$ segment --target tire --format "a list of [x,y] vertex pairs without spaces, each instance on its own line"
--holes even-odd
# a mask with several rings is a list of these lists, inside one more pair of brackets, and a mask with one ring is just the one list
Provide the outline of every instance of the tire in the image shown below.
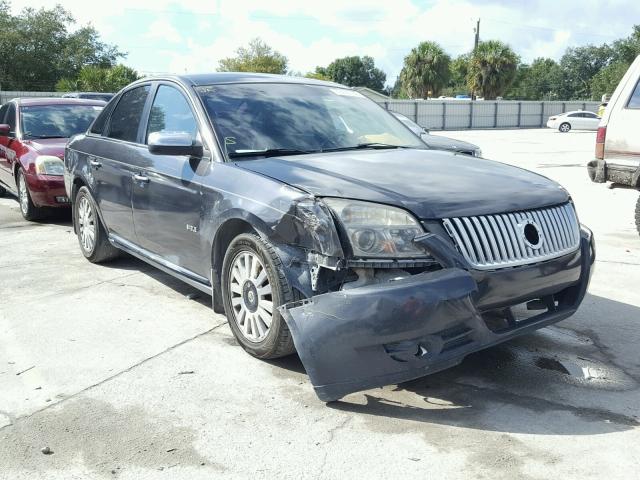
[[559,126],[558,130],[562,133],[568,133],[571,129],[572,128],[569,122],[564,122]]
[[640,234],[640,196],[639,196],[636,204],[635,213],[635,222],[638,233]]
[[73,208],[74,222],[76,226],[77,235],[81,251],[85,257],[92,263],[100,263],[108,261],[117,257],[120,251],[109,242],[107,233],[99,217],[97,207],[87,187],[81,187],[76,196],[73,203]]
[[24,172],[19,168],[16,181],[21,214],[26,220],[31,221],[37,220],[42,218],[46,215],[44,209],[36,206],[33,202],[29,191]]
[[[292,354],[295,350],[291,334],[285,321],[277,310],[279,306],[295,300],[297,296],[288,283],[283,272],[283,265],[272,245],[255,234],[240,234],[230,244],[225,254],[223,263],[221,284],[224,308],[231,329],[238,343],[252,356],[263,359],[272,359]],[[267,311],[270,303],[271,312]],[[267,322],[270,313],[270,323]]]

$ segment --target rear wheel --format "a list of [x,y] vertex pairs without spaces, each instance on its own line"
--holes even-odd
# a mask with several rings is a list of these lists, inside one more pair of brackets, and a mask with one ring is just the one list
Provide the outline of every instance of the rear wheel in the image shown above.
[[31,198],[24,172],[20,168],[18,171],[17,183],[18,197],[21,212],[24,218],[29,221],[38,220],[44,216],[44,209],[35,206]]
[[286,323],[278,311],[278,307],[294,300],[294,294],[284,275],[282,262],[271,245],[256,234],[241,234],[232,241],[225,255],[222,271],[222,288],[224,308],[231,329],[237,340],[246,351],[256,357],[265,359],[281,357],[293,353],[295,349],[291,335]]
[[119,255],[119,250],[109,242],[107,233],[98,215],[96,205],[87,187],[81,187],[76,196],[74,203],[74,217],[78,239],[82,253],[91,263],[100,263],[113,259]]
[[570,131],[571,130],[571,126],[569,123],[565,122],[559,126],[559,131],[563,133],[566,133]]
[[640,197],[638,197],[635,210],[635,221],[637,230],[640,235]]

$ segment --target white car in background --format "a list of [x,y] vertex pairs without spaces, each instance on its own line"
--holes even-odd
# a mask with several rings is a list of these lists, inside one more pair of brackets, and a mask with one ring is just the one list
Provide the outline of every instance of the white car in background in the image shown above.
[[547,127],[559,130],[561,133],[566,133],[573,129],[580,130],[591,130],[596,131],[600,122],[600,117],[596,114],[590,111],[571,111],[549,117],[547,124]]

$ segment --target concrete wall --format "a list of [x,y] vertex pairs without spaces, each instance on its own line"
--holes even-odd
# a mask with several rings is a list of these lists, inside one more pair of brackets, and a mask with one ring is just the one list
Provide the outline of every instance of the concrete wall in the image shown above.
[[378,103],[388,110],[403,114],[422,126],[432,130],[486,129],[491,128],[537,128],[545,126],[549,116],[556,114],[574,110],[586,110],[597,112],[600,102],[584,101],[480,101],[458,100],[391,100]]

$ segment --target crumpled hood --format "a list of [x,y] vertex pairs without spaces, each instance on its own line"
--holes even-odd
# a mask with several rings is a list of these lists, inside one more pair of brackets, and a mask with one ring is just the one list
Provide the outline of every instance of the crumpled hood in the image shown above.
[[41,155],[50,155],[58,157],[62,159],[64,157],[64,153],[65,147],[68,141],[68,138],[53,138],[51,139],[35,139],[24,142],[30,145]]
[[434,149],[442,150],[465,151],[474,151],[480,148],[477,145],[467,142],[447,137],[439,136],[428,134],[422,134],[421,137],[424,142],[430,147]]
[[568,201],[568,194],[561,186],[547,178],[529,171],[494,161],[436,150],[394,149],[390,150],[369,150],[326,153],[236,161],[237,166],[278,180],[318,196],[343,197],[400,206],[412,212],[420,219],[430,219],[509,212],[559,204]]

